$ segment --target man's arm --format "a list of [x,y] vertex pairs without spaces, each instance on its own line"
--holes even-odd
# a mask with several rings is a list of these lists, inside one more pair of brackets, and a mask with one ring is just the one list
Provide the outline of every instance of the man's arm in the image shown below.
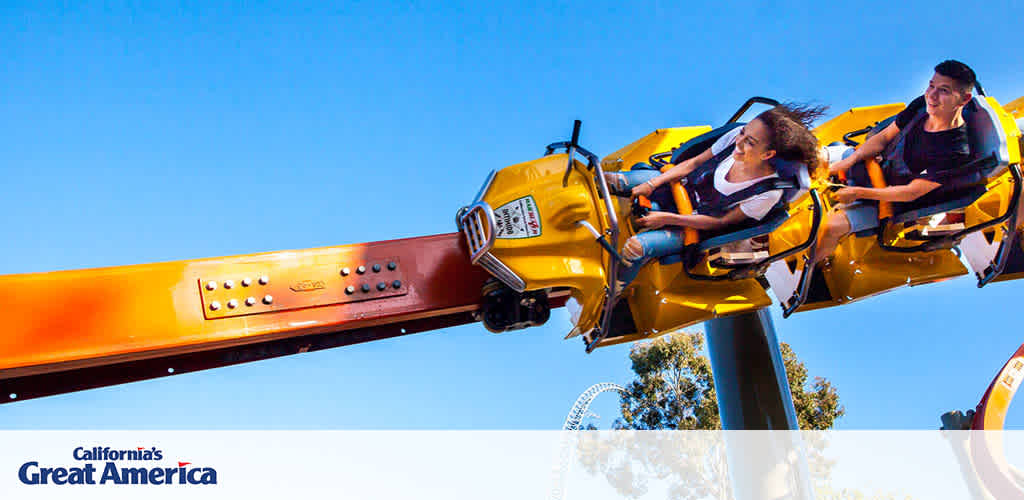
[[880,132],[870,138],[853,152],[853,154],[845,159],[839,161],[829,167],[829,173],[834,174],[845,171],[858,162],[867,159],[872,158],[882,152],[889,143],[897,137],[899,130],[895,122],[893,122]]
[[[876,188],[856,187],[844,188],[837,192],[837,196],[841,199],[848,196],[854,199],[866,199],[893,202],[907,202],[915,200],[939,187],[939,183],[923,179],[915,179],[906,185],[891,186],[883,188]],[[839,194],[845,191],[848,193]]]

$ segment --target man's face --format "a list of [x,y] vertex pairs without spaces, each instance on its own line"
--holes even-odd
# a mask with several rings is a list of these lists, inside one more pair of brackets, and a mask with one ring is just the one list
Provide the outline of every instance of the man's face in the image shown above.
[[925,96],[928,114],[932,115],[947,116],[951,116],[957,112],[971,97],[970,91],[965,93],[958,90],[958,83],[951,78],[935,73],[929,83]]

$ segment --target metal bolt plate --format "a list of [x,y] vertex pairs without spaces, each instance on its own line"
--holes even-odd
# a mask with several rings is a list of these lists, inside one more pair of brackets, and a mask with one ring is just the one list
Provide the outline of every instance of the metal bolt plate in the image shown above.
[[[229,275],[209,275],[200,277],[196,280],[205,319],[215,319],[242,316],[321,306],[326,306],[406,295],[409,290],[408,282],[398,258],[385,256],[378,259],[374,258],[306,268],[288,268],[284,269],[258,268],[241,269]],[[211,291],[207,285],[211,283],[224,285],[242,283],[242,287],[215,286]],[[362,269],[363,274],[341,272],[346,268],[354,270]],[[371,274],[365,272],[375,268],[381,271]]]

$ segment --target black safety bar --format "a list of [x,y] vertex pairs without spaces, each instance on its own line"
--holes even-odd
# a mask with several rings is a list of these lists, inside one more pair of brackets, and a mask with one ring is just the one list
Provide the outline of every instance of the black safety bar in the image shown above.
[[739,119],[753,104],[758,103],[765,104],[771,106],[777,106],[780,104],[777,100],[765,97],[755,96],[748,99],[730,119],[725,123],[733,123],[739,120]]
[[[576,153],[583,155],[588,161],[588,168],[591,168],[599,163],[599,158],[593,153],[578,144],[574,148]],[[545,156],[553,154],[556,149],[564,148],[568,149],[571,144],[569,141],[563,141],[550,144],[551,145],[546,146]]]
[[673,154],[673,151],[669,151],[665,152],[657,153],[651,155],[649,158],[649,164],[660,169],[661,168],[669,164],[670,163],[664,160],[666,158],[670,159]]
[[568,175],[571,170],[574,153],[579,153],[585,157],[588,161],[588,168],[592,169],[595,166],[599,164],[599,158],[593,153],[579,145],[578,142],[581,125],[581,120],[575,120],[571,140],[552,143],[546,146],[544,156],[552,155],[556,149],[565,148],[569,158],[569,162],[565,176],[563,179],[563,187],[567,186]]
[[862,135],[867,133],[871,131],[877,123],[874,125],[868,126],[861,129],[855,130],[847,133],[842,136],[843,140],[846,145],[853,147],[859,146],[861,144],[851,139],[854,137]]
[[[882,220],[877,232],[877,241],[880,248],[887,251],[902,253],[928,252],[937,250],[951,248],[969,234],[1001,224],[1011,217],[1015,217],[1018,200],[1021,190],[1021,173],[1017,164],[1009,166],[1015,184],[1013,197],[1010,201],[1007,211],[998,217],[982,223],[971,226],[952,234],[932,237],[928,236],[921,236],[926,242],[913,246],[903,247],[888,244],[885,240],[886,228],[890,222],[889,218]],[[994,155],[973,161],[961,168],[965,168],[981,162],[991,161],[994,157]]]
[[[728,121],[723,125],[736,122],[754,104],[758,103],[773,106],[779,106],[778,100],[764,97],[756,96],[748,99]],[[668,151],[652,154],[649,158],[649,164],[660,169],[668,164],[664,158],[671,158],[673,151]]]
[[593,341],[587,344],[586,353],[591,352],[608,334],[612,310],[617,301],[614,291],[614,285],[618,278],[619,266],[625,261],[615,249],[613,243],[618,241],[619,233],[618,219],[609,189],[598,157],[578,144],[581,122],[575,119],[571,140],[553,143],[546,146],[545,156],[552,154],[557,148],[567,148],[568,163],[563,180],[563,187],[567,187],[569,177],[574,167],[574,157],[576,153],[582,154],[588,161],[587,169],[595,171],[595,183],[598,189],[598,195],[603,199],[608,218],[609,226],[603,235],[590,224],[585,221],[581,225],[591,232],[603,249],[609,253],[608,284],[605,291],[605,300],[601,324],[596,328],[597,334]]
[[[787,258],[810,248],[812,262],[818,234],[823,214],[820,197],[815,189],[809,191],[813,204],[812,226],[808,237],[804,242],[781,252],[769,256],[759,261],[731,270],[726,274],[710,275],[694,273],[684,264],[684,270],[689,278],[702,281],[720,281],[746,279],[763,275],[769,265],[776,261]],[[803,286],[805,278],[809,284],[810,275],[809,266],[805,266],[804,270],[801,276],[800,303],[805,299],[807,286]]]
[[1014,179],[1014,188],[1007,212],[1011,214],[1009,218],[1009,231],[1002,239],[1000,245],[995,261],[984,270],[984,275],[978,278],[978,288],[983,287],[1001,274],[1007,265],[1009,253],[1016,239],[1012,236],[1018,222],[1017,217],[1017,208],[1022,189],[1021,178],[1022,178],[1019,165],[1015,164],[1009,167]]
[[796,289],[793,294],[783,306],[783,318],[787,318],[800,306],[808,299],[810,284],[813,276],[815,259],[817,250],[817,234],[820,224],[821,219],[820,200],[818,197],[817,192],[812,190],[811,192],[815,202],[816,217],[812,223],[812,233],[810,238],[811,244],[807,253],[803,256],[804,266]]

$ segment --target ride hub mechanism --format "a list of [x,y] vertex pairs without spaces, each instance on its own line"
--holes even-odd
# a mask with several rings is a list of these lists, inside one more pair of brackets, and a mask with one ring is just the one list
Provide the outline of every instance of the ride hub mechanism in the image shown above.
[[550,316],[550,306],[547,295],[544,290],[525,292],[517,292],[495,279],[490,279],[482,289],[483,300],[481,314],[481,319],[485,328],[494,333],[500,333],[544,324]]

